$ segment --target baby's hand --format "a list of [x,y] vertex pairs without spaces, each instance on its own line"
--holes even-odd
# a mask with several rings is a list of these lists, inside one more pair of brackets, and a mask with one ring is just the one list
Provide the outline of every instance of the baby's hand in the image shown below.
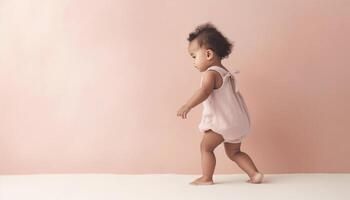
[[189,107],[185,104],[186,105],[180,106],[182,107],[178,110],[177,115],[178,116],[182,117],[183,119],[187,119],[187,113],[192,109]]

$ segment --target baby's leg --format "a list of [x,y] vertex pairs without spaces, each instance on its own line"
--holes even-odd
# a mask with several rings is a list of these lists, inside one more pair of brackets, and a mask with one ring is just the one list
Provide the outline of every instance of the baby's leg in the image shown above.
[[259,172],[251,158],[250,159],[249,155],[244,152],[240,151],[240,149],[241,143],[228,143],[226,142],[224,143],[226,155],[233,161],[237,163],[237,164],[241,169],[247,173],[251,180],[247,181],[248,182],[254,183],[258,183],[262,182],[263,174]]
[[202,170],[203,176],[191,182],[191,184],[200,185],[209,184],[213,184],[213,180],[212,179],[216,163],[216,159],[214,153],[215,148],[224,141],[223,137],[219,134],[211,130],[210,130],[203,134],[203,138],[201,142],[200,148],[201,152],[201,158]]

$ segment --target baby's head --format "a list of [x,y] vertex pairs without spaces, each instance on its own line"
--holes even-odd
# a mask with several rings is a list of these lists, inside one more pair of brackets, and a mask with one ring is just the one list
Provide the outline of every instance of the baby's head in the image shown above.
[[200,72],[205,71],[209,67],[216,63],[220,63],[222,59],[228,57],[231,52],[232,46],[233,46],[230,42],[221,32],[217,30],[215,26],[210,23],[206,23],[196,27],[195,31],[190,33],[187,39],[189,41],[188,50],[190,54],[194,59],[194,65]]

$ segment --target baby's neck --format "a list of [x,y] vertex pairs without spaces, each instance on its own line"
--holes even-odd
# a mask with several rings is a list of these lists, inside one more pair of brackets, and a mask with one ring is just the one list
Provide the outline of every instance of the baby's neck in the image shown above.
[[211,66],[215,66],[224,67],[221,62],[221,60],[217,60],[213,61],[210,65]]

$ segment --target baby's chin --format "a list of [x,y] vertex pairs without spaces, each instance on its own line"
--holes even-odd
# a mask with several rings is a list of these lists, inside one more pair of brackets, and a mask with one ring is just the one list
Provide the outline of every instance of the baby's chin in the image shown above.
[[200,68],[196,67],[195,68],[200,72],[202,72],[202,70]]
[[203,72],[205,70],[199,69],[198,70],[199,72]]

